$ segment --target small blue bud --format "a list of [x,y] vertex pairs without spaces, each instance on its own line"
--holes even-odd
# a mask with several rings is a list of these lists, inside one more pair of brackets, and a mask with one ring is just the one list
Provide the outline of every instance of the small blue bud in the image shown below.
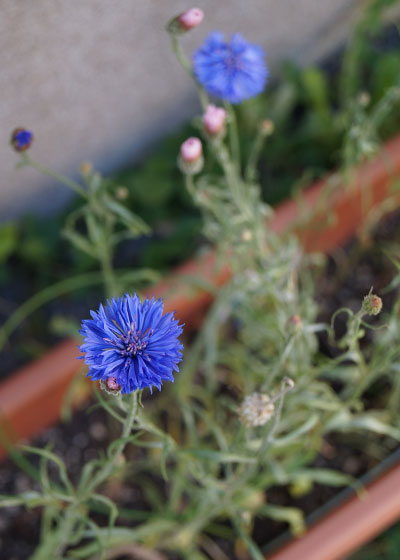
[[11,139],[11,144],[16,152],[21,152],[27,150],[31,145],[33,141],[34,137],[32,132],[26,129],[22,128],[17,128],[12,132]]

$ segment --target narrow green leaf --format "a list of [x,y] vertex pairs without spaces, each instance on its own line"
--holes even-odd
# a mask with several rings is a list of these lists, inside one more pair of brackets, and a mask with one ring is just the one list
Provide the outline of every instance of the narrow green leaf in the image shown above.
[[258,512],[274,520],[279,521],[284,521],[288,523],[293,534],[299,536],[304,533],[305,529],[305,525],[303,513],[300,509],[292,507],[287,507],[274,505],[270,504],[265,504]]

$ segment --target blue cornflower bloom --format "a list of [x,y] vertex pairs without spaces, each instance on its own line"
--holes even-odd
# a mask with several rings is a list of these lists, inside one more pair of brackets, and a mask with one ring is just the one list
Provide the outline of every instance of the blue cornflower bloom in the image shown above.
[[227,42],[221,32],[211,32],[203,44],[195,53],[193,59],[194,72],[198,81],[208,93],[235,104],[261,93],[265,86],[267,80],[268,72],[265,60],[265,54],[262,48],[246,41],[242,35],[238,33],[231,36],[230,41]]
[[11,143],[16,151],[24,151],[28,149],[32,143],[33,139],[33,133],[27,129],[21,128],[17,128],[12,132],[11,139]]
[[172,313],[163,314],[163,304],[162,300],[146,299],[142,303],[137,295],[126,295],[120,298],[115,298],[107,302],[107,306],[100,305],[98,312],[91,311],[92,320],[83,320],[80,333],[85,339],[79,350],[85,353],[84,359],[89,368],[88,376],[95,380],[102,380],[110,388],[121,388],[121,393],[130,393],[138,389],[155,386],[160,390],[164,380],[174,381],[173,371],[179,371],[177,365],[182,359],[181,350],[183,346],[178,339],[183,329]]

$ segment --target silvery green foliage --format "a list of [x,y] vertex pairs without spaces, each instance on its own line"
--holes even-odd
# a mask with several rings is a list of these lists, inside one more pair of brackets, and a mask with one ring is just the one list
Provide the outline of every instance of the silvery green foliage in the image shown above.
[[[356,314],[348,308],[338,310],[329,326],[317,322],[318,309],[314,298],[317,270],[322,260],[304,253],[293,234],[276,234],[271,227],[273,210],[262,201],[256,173],[257,154],[272,128],[261,124],[254,143],[254,150],[247,162],[242,161],[233,110],[227,103],[226,125],[214,136],[199,127],[205,144],[203,174],[198,166],[184,178],[189,192],[204,215],[204,233],[217,249],[216,271],[228,261],[233,274],[227,284],[214,293],[215,299],[191,348],[185,351],[183,366],[173,385],[156,397],[147,398],[143,408],[140,394],[117,396],[96,392],[100,403],[122,428],[122,436],[111,444],[105,456],[84,465],[79,483],[73,485],[61,460],[48,449],[26,449],[42,457],[38,477],[41,489],[2,499],[2,506],[43,507],[42,535],[34,560],[70,558],[105,558],[106,551],[124,545],[174,551],[183,559],[204,560],[204,553],[219,546],[209,540],[215,535],[244,543],[253,559],[259,560],[264,557],[251,537],[256,515],[288,522],[294,534],[302,533],[304,526],[301,510],[269,503],[269,488],[285,484],[296,497],[310,490],[314,483],[341,486],[354,483],[351,477],[335,471],[311,466],[327,434],[344,432],[360,444],[368,431],[368,444],[389,449],[400,437],[398,410],[400,397],[399,367],[400,331],[398,305],[385,317],[367,349],[360,347],[369,326],[365,303]],[[123,512],[101,491],[104,484],[117,473],[125,476],[125,483],[140,487],[147,505],[147,510]],[[382,395],[382,406],[377,410],[365,409],[365,393],[378,380],[384,380],[391,391]],[[320,356],[316,335],[324,330],[339,350],[336,357]],[[347,316],[347,331],[336,341],[333,325],[339,313]],[[132,464],[125,463],[123,453],[127,444],[143,448]],[[173,45],[183,66],[191,73],[191,67],[180,48],[178,36],[172,36]],[[108,198],[97,197],[94,212],[99,218],[110,206]],[[93,513],[101,511],[109,520],[103,527],[94,521]],[[206,173],[209,157],[217,161],[219,173]],[[57,466],[58,478],[54,481],[47,472],[50,460]],[[92,241],[98,235],[88,219],[86,232]],[[210,102],[201,87],[199,91],[204,112]],[[125,215],[121,208],[110,207],[120,217]],[[400,285],[397,277],[390,288]]]

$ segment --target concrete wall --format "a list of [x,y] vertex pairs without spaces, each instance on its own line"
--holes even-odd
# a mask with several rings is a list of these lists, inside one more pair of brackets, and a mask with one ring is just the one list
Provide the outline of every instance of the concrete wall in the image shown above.
[[[148,146],[193,114],[197,107],[192,83],[179,66],[170,50],[168,37],[163,27],[169,18],[192,5],[188,0],[88,0],[72,2],[68,0],[39,0],[33,1],[3,0],[0,4],[0,131],[0,219],[4,220],[27,211],[48,212],[62,204],[68,194],[67,189],[55,185],[30,169],[14,170],[17,158],[8,145],[10,131],[17,126],[25,126],[35,132],[35,141],[31,151],[33,157],[65,173],[74,173],[82,160],[89,160],[104,173],[110,172],[133,158],[138,158]],[[314,60],[344,39],[362,0],[196,0],[195,4],[206,12],[205,22],[184,39],[188,52],[192,52],[210,30],[219,29],[228,33],[240,30],[247,38],[266,46],[270,67],[279,59],[289,57],[302,63]]]

